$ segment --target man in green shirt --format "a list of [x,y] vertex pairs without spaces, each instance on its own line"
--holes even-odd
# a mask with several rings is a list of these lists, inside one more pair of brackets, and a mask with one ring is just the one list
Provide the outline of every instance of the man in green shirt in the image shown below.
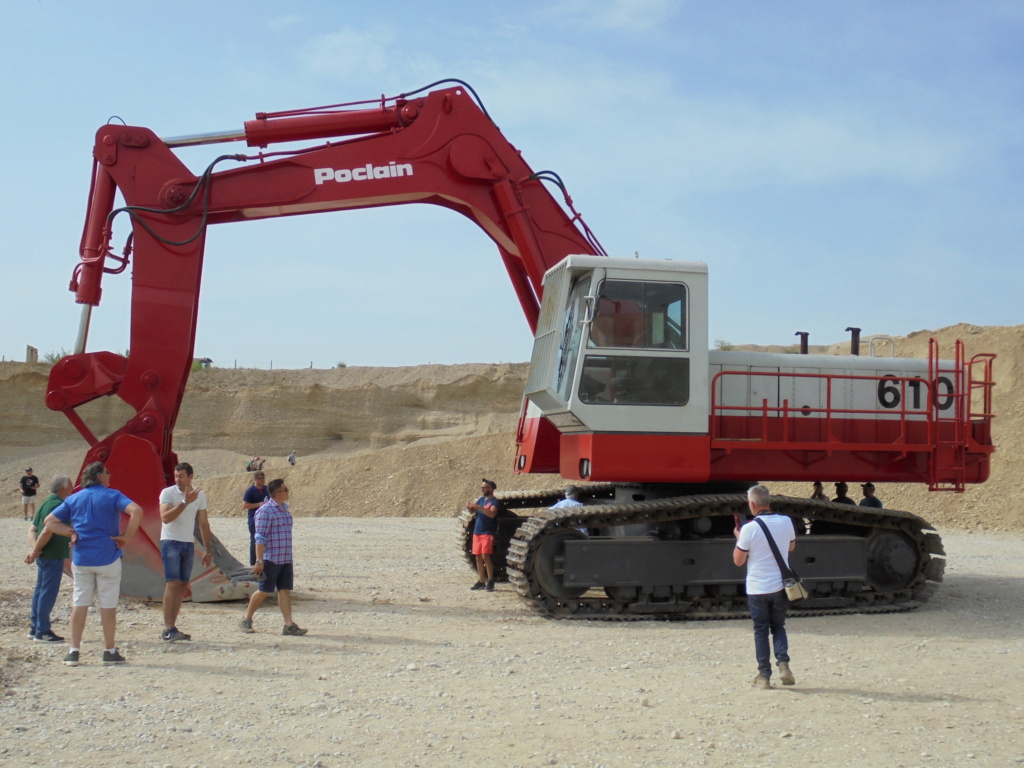
[[26,564],[37,563],[37,579],[31,605],[30,624],[30,635],[36,642],[61,642],[65,639],[52,632],[50,616],[58,595],[63,574],[64,562],[70,555],[70,538],[55,534],[45,528],[44,523],[47,516],[73,492],[73,483],[66,475],[56,475],[51,484],[51,494],[38,509],[28,532],[28,539],[31,549],[25,559]]

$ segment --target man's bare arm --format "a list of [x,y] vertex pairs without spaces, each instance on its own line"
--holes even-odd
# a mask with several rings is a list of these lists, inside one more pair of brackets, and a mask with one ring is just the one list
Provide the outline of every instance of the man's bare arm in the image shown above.
[[212,562],[212,531],[208,517],[207,510],[203,509],[197,512],[197,520],[200,530],[204,551],[202,561],[205,566],[209,567]]
[[119,548],[123,548],[136,534],[141,524],[143,516],[143,510],[141,506],[133,502],[128,505],[125,511],[129,516],[129,521],[124,532],[120,535],[112,537]]
[[748,552],[740,549],[736,547],[733,552],[733,558],[735,566],[743,566],[747,562],[748,556]]
[[45,530],[49,531],[53,534],[71,537],[74,532],[72,527],[68,524],[62,522],[51,513],[44,519]]

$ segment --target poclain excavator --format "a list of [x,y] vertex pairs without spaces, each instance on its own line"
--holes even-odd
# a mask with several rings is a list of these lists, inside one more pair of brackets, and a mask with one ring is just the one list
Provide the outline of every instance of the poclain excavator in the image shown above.
[[[731,564],[733,517],[746,511],[745,490],[757,481],[835,480],[926,483],[930,489],[960,491],[987,478],[992,451],[992,354],[966,355],[961,341],[946,360],[933,339],[927,360],[861,355],[855,342],[848,357],[708,350],[708,270],[705,263],[609,257],[584,223],[557,173],[532,171],[464,82],[444,81],[399,97],[256,115],[239,130],[162,139],[146,128],[108,123],[97,131],[87,217],[71,288],[84,310],[76,349],[51,370],[45,404],[66,414],[90,445],[83,464],[104,460],[113,470],[114,484],[146,509],[142,532],[126,550],[123,593],[154,600],[163,592],[157,498],[174,474],[173,430],[192,364],[206,231],[212,224],[422,202],[451,209],[475,222],[496,244],[535,340],[517,434],[515,472],[557,473],[582,485],[584,506],[550,510],[557,492],[503,494],[509,513],[499,521],[497,564],[529,605],[544,617],[677,618],[744,616],[743,572]],[[793,564],[812,593],[799,610],[810,612],[903,610],[928,599],[943,576],[942,543],[927,522],[907,513],[776,496],[772,508],[793,517],[802,537]],[[100,303],[102,275],[121,273],[132,263],[130,355],[85,351],[92,308]],[[251,572],[214,541],[214,568],[194,573],[190,588],[193,601],[243,598],[255,587]],[[95,435],[75,409],[99,397],[116,395],[135,411],[121,428],[103,438]],[[181,147],[240,141],[256,152],[219,156],[199,175],[192,173],[173,151]],[[119,216],[128,218],[132,228],[120,255],[112,251],[113,225]],[[458,535],[464,554],[473,516],[462,515]],[[313,145],[267,152],[270,144],[322,141]]]

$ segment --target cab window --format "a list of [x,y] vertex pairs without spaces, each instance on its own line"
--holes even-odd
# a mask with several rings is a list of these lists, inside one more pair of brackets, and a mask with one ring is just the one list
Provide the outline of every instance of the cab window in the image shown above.
[[563,400],[568,400],[580,347],[582,332],[582,320],[592,279],[588,276],[576,281],[572,286],[564,320],[558,367],[555,378],[555,388]]
[[651,283],[617,280],[605,280],[600,287],[594,318],[591,324],[588,348],[643,348],[687,350],[686,305],[686,285],[673,283]]
[[582,402],[594,404],[661,405],[683,406],[689,402],[690,359],[677,357],[617,356],[613,355],[591,354],[586,357],[579,385],[579,398]]

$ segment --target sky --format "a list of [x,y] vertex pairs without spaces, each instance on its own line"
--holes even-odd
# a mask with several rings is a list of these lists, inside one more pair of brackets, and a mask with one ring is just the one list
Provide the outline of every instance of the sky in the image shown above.
[[[849,325],[871,334],[899,335],[956,324],[1015,325],[1023,323],[1024,268],[1024,4],[981,0],[802,1],[528,0],[513,4],[478,0],[353,3],[322,0],[148,3],[24,0],[0,6],[0,51],[5,73],[0,235],[4,288],[0,311],[0,357],[24,361],[27,344],[44,355],[74,348],[82,310],[68,290],[84,221],[94,133],[114,115],[164,137],[239,129],[257,113],[398,95],[450,77],[472,84],[500,129],[533,168],[560,174],[583,217],[611,255],[707,262],[710,275],[709,342],[794,344],[796,331],[808,331],[812,345],[842,341]],[[443,208],[412,205],[219,225],[208,232],[195,352],[222,367],[282,368],[527,361],[533,339],[494,244],[469,220]],[[87,351],[128,349],[130,276],[106,275],[102,301],[93,313]],[[194,172],[237,144],[184,149],[179,154]],[[117,251],[128,234],[123,216],[114,227]]]

